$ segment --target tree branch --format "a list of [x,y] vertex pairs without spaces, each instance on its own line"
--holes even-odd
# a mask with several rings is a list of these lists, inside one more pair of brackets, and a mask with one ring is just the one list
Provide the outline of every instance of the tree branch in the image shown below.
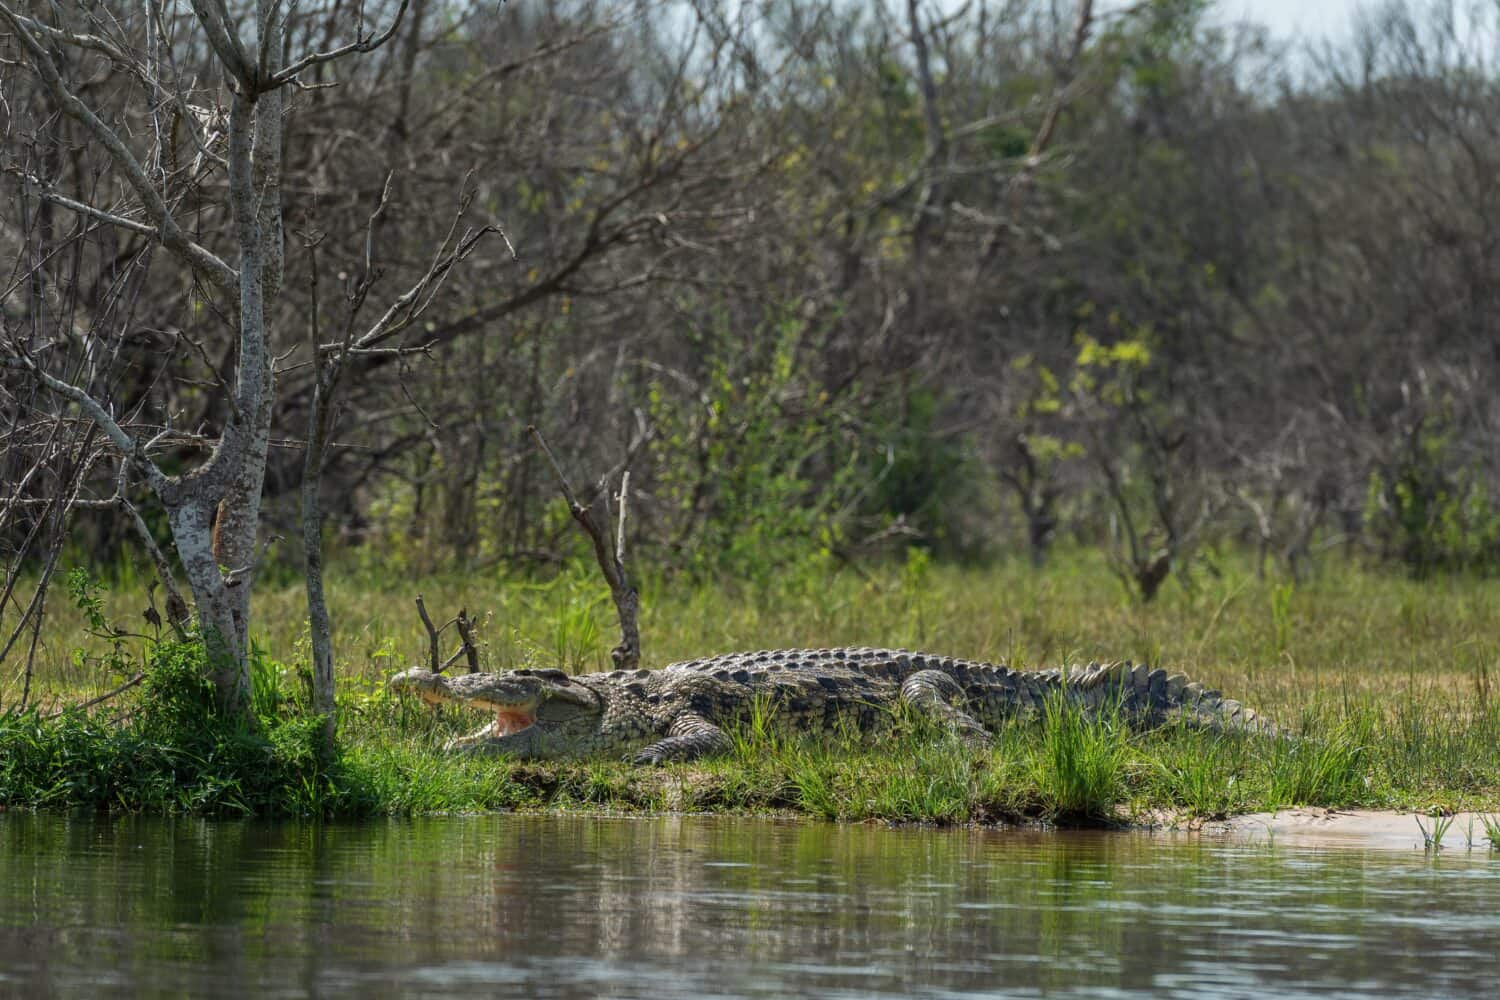
[[258,89],[250,60],[239,38],[223,0],[190,0],[191,5],[208,38],[210,45],[229,74],[247,91],[253,93]]
[[5,358],[0,358],[0,366],[29,373],[50,391],[71,401],[80,408],[109,439],[121,454],[143,471],[153,489],[166,484],[168,478],[148,456],[145,448],[139,440],[133,437],[106,411],[101,403],[84,390],[52,375],[26,355],[17,353]]
[[597,562],[610,588],[619,618],[621,641],[610,653],[616,669],[637,669],[640,662],[640,641],[638,624],[639,594],[628,578],[623,561],[626,500],[622,489],[619,534],[612,554],[607,529],[601,529],[589,509],[579,502],[554,454],[535,425],[527,427],[554,469],[573,518],[583,529],[592,541]]
[[107,125],[67,87],[49,54],[20,17],[5,4],[0,2],[0,17],[9,23],[31,57],[30,64],[40,76],[45,87],[64,113],[78,122],[104,147],[142,203],[144,210],[156,225],[156,233],[162,244],[194,268],[204,273],[217,285],[226,289],[234,289],[238,282],[235,270],[215,255],[186,236],[173,218],[166,204],[141,165],[116,132]]
[[345,45],[327,51],[307,54],[271,76],[267,82],[266,89],[283,86],[295,80],[301,72],[316,65],[333,61],[346,55],[370,52],[384,45],[397,32],[411,0],[401,0],[400,5],[389,27],[378,35],[365,36]]

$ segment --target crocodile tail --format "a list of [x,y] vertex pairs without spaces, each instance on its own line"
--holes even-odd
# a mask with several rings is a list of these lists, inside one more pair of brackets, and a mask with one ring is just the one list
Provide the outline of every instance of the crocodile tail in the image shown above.
[[1082,703],[1089,707],[1117,705],[1128,715],[1149,725],[1162,725],[1178,720],[1217,731],[1275,732],[1274,726],[1247,706],[1189,679],[1182,673],[1169,674],[1166,670],[1128,661],[1118,661],[1104,664],[1093,663],[1071,672],[1066,681]]

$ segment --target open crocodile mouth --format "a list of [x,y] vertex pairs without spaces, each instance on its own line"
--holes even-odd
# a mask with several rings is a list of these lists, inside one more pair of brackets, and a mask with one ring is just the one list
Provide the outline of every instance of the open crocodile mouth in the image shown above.
[[531,727],[536,721],[536,714],[530,711],[518,710],[497,710],[495,714],[495,720],[493,724],[493,734],[497,737],[505,737],[514,735]]

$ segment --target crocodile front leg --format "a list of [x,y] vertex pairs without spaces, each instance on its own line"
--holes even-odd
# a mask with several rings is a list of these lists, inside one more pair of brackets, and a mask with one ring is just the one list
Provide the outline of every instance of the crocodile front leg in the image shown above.
[[967,744],[976,748],[988,747],[993,735],[976,719],[963,709],[967,699],[962,687],[945,672],[934,670],[923,670],[914,673],[906,679],[901,688],[901,699],[919,713],[950,730]]
[[633,764],[659,764],[674,761],[689,761],[705,755],[727,751],[731,745],[729,738],[719,727],[696,712],[685,711],[677,715],[669,727],[667,737],[642,749],[629,758]]

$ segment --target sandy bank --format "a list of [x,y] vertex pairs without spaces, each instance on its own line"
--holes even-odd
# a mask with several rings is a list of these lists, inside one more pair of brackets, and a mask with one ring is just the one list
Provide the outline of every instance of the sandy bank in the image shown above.
[[[1239,816],[1223,822],[1204,825],[1204,831],[1252,840],[1308,846],[1346,847],[1401,850],[1424,849],[1423,836],[1417,821],[1418,816],[1429,832],[1433,830],[1433,819],[1418,813],[1371,810],[1338,810],[1318,808],[1298,808],[1272,813],[1258,813]],[[1486,850],[1491,847],[1477,813],[1460,813],[1455,815],[1442,840],[1442,846],[1448,850],[1472,848]]]

